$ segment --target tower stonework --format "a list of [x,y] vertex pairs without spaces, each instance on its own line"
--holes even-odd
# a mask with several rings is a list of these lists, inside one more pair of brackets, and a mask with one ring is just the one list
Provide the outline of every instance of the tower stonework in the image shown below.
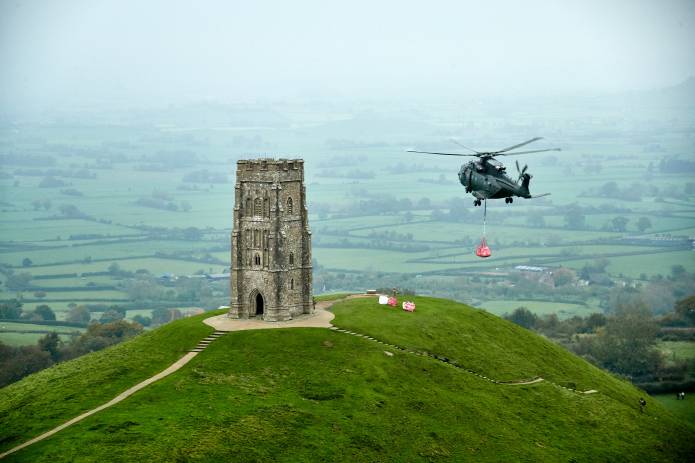
[[303,159],[256,159],[238,161],[237,166],[231,247],[231,299],[229,318],[261,318],[267,321],[288,321],[299,314],[313,313],[311,235],[308,222],[305,193]]

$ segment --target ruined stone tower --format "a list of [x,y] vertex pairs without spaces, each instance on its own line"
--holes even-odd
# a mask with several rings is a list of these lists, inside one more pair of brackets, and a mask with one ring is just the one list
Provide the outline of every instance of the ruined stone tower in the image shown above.
[[279,321],[288,320],[300,314],[313,312],[311,234],[309,229],[305,196],[303,160],[299,159],[290,160],[258,159],[237,161],[237,167],[231,248],[231,299],[229,318],[243,318],[256,317],[268,321]]

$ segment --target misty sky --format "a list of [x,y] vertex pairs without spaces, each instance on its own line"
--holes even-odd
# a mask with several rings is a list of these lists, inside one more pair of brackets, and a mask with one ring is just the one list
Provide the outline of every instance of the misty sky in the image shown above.
[[202,100],[229,101],[286,98],[348,99],[369,97],[404,98],[497,96],[607,92],[656,88],[676,84],[695,73],[695,0],[439,1],[218,1],[107,1],[91,0],[37,1],[0,0],[0,106],[12,109],[109,104],[143,106]]

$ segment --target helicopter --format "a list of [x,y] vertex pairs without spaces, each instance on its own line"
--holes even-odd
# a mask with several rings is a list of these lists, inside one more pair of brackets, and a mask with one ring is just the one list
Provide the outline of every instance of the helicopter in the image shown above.
[[519,175],[516,181],[509,177],[506,172],[506,168],[501,162],[497,161],[495,157],[527,154],[562,150],[558,148],[510,152],[541,139],[543,137],[536,137],[524,142],[496,151],[490,151],[482,152],[474,150],[453,139],[451,141],[474,154],[420,151],[414,150],[406,150],[412,153],[448,156],[475,157],[479,158],[462,165],[458,173],[459,181],[465,188],[467,193],[471,193],[475,197],[474,206],[480,206],[483,200],[504,198],[507,204],[512,204],[515,196],[528,199],[546,196],[550,194],[530,195],[529,186],[532,175],[527,172],[528,164],[521,168],[516,160],[516,168]]

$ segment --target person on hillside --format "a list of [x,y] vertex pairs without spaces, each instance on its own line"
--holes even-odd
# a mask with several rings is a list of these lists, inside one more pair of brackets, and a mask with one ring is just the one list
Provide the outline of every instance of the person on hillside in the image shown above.
[[640,412],[643,413],[644,411],[645,405],[646,407],[646,402],[644,398],[640,397],[639,402],[640,408]]

